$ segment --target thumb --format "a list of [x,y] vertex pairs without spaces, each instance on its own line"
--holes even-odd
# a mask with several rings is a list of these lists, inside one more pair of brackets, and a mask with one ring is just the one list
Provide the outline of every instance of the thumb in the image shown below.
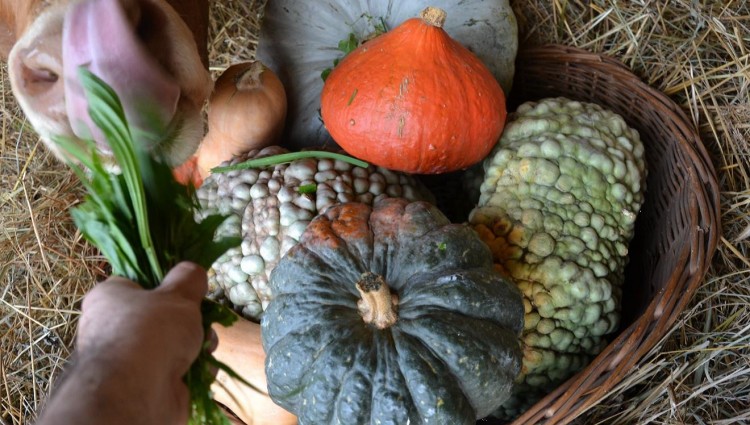
[[160,285],[155,290],[161,292],[173,292],[189,300],[199,302],[205,297],[208,287],[206,270],[199,265],[195,263],[185,261],[179,263],[170,270]]

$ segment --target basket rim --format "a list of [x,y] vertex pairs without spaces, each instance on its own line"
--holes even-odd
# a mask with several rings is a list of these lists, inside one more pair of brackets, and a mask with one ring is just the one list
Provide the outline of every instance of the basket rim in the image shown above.
[[[689,201],[697,204],[697,211],[707,225],[694,232],[690,245],[683,247],[679,255],[682,262],[691,266],[683,270],[676,269],[667,278],[668,285],[650,300],[645,311],[628,326],[620,332],[592,362],[514,420],[512,424],[517,425],[543,422],[548,425],[568,423],[606,397],[607,393],[667,334],[652,331],[656,329],[670,329],[693,297],[704,278],[716,250],[721,232],[720,219],[720,192],[716,172],[707,150],[698,132],[682,109],[665,94],[645,83],[623,63],[614,57],[571,46],[558,44],[546,44],[535,46],[520,46],[516,62],[516,73],[528,61],[561,61],[605,71],[622,80],[647,98],[648,103],[659,103],[668,110],[674,123],[680,130],[682,150],[690,157],[692,166],[688,170],[693,186]],[[664,292],[674,292],[679,289],[679,296],[666,297]],[[692,222],[697,222],[699,217],[691,217]]]

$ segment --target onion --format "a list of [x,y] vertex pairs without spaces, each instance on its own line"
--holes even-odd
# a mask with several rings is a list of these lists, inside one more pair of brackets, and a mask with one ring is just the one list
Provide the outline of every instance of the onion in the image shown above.
[[226,69],[216,82],[214,90],[209,99],[208,108],[208,132],[196,153],[198,170],[202,178],[207,177],[213,167],[251,150],[268,146],[275,143],[281,134],[286,116],[287,106],[286,94],[283,85],[278,77],[260,61],[235,64]]

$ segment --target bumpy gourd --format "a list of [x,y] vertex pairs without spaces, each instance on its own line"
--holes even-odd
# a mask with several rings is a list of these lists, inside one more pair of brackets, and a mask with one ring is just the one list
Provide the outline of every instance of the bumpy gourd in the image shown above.
[[524,296],[526,318],[523,336],[524,350],[523,370],[513,397],[498,415],[512,416],[583,367],[606,346],[605,336],[616,330],[619,324],[621,294],[629,243],[632,238],[636,216],[642,204],[646,173],[643,146],[636,131],[628,127],[621,117],[596,105],[557,98],[522,104],[510,120],[499,143],[485,161],[478,205],[470,214],[470,222],[492,250],[496,267],[515,281]]
[[276,403],[298,416],[300,424],[470,424],[490,413],[507,398],[521,362],[518,336],[523,325],[523,307],[518,290],[493,269],[490,251],[467,225],[453,224],[432,204],[387,198],[371,207],[357,202],[333,206],[310,223],[298,245],[289,250],[271,273],[271,287],[275,295],[262,319],[262,343],[267,354],[266,367],[269,394]]
[[516,18],[508,0],[432,0],[428,2],[413,0],[388,1],[378,0],[353,1],[345,0],[275,0],[267,2],[258,42],[257,58],[266,64],[279,75],[287,91],[289,106],[284,140],[287,146],[295,148],[319,145],[330,145],[332,142],[320,119],[320,96],[323,85],[322,73],[345,54],[336,47],[351,37],[357,42],[362,42],[383,31],[392,29],[404,21],[417,15],[425,6],[430,5],[445,10],[451,17],[443,27],[454,39],[474,52],[488,67],[507,93],[510,91],[518,43]]
[[[223,295],[248,319],[258,320],[271,298],[268,276],[281,257],[295,244],[309,223],[317,214],[338,203],[355,201],[369,204],[386,197],[402,197],[412,200],[432,200],[432,195],[410,176],[377,167],[360,168],[342,161],[323,159],[306,159],[264,168],[217,173],[209,176],[196,193],[206,214],[212,211],[231,215],[220,230],[222,234],[242,235],[243,241],[240,247],[233,248],[216,261],[209,272],[209,284],[212,297],[219,298]],[[286,149],[275,145],[259,150],[253,150],[224,164],[231,165],[250,159],[286,153]]]

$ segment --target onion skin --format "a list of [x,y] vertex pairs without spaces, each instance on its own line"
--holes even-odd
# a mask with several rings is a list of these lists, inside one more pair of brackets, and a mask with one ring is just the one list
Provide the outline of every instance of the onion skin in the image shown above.
[[274,144],[281,135],[287,110],[287,100],[284,87],[279,78],[260,61],[237,63],[226,69],[217,80],[208,104],[208,131],[196,154],[198,171],[201,177],[205,178],[210,174],[210,170],[223,162],[254,149],[258,149]]

